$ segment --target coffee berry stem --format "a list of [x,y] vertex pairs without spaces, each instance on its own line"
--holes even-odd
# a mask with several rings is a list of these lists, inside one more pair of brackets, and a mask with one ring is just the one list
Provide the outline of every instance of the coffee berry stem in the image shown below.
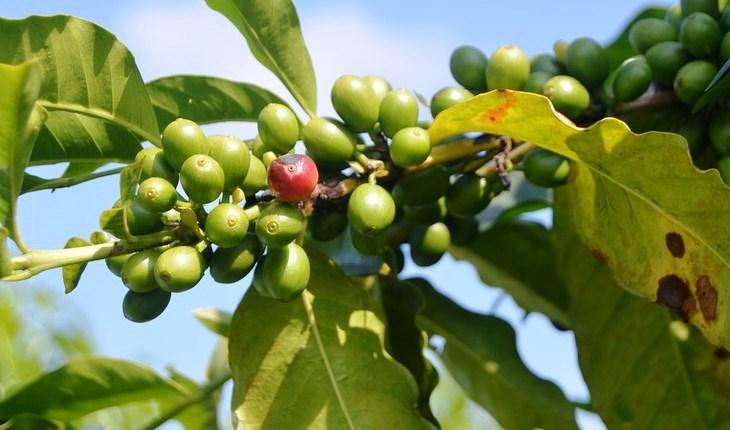
[[49,250],[37,250],[12,258],[12,269],[19,272],[0,278],[0,281],[18,281],[28,279],[44,271],[69,265],[82,263],[130,253],[171,243],[177,239],[177,233],[173,230],[168,230],[159,233],[137,237],[133,240],[123,240],[95,245],[72,248]]
[[258,218],[260,214],[260,208],[258,204],[254,205],[244,209],[244,211],[249,221],[252,221]]
[[[518,162],[524,158],[529,153],[538,147],[526,142],[514,147],[506,156],[504,161],[514,163]],[[496,159],[492,159],[474,172],[478,176],[487,177],[499,173],[499,166]]]
[[490,136],[489,139],[480,138],[472,139],[463,139],[444,145],[434,146],[428,158],[422,163],[416,166],[411,167],[405,170],[405,174],[413,173],[436,165],[449,163],[480,152],[487,150],[497,149],[501,147],[501,142],[499,138]]

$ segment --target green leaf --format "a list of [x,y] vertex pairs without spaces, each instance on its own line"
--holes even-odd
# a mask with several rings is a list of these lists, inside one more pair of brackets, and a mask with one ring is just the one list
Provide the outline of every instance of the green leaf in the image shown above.
[[125,207],[117,207],[102,212],[100,216],[100,228],[120,239],[128,239],[132,237],[127,226]]
[[649,303],[619,288],[614,281],[608,268],[600,264],[580,242],[574,230],[575,226],[564,190],[556,192],[554,243],[561,273],[571,294],[569,317],[575,336],[581,370],[591,394],[591,405],[601,417],[608,428],[639,429],[712,429],[727,428],[730,423],[730,398],[726,395],[730,377],[727,358],[720,354],[695,330],[681,322],[673,319],[667,310]]
[[[217,411],[217,404],[218,392],[214,392],[200,401],[193,404],[180,413],[173,418],[180,423],[185,430],[205,430],[218,428]],[[200,391],[201,386],[189,377],[170,367],[170,378],[185,388],[188,392],[193,393]],[[166,413],[163,410],[162,414]]]
[[149,368],[127,361],[100,357],[88,356],[72,360],[59,369],[43,375],[0,402],[0,419],[8,419],[18,414],[27,413],[41,415],[49,419],[64,421],[71,420],[108,407],[134,402],[153,400],[160,402],[168,401],[187,394],[184,389],[177,384],[162,377]]
[[577,128],[562,121],[554,113],[547,98],[537,95],[507,91],[497,91],[478,96],[441,113],[429,130],[433,141],[437,142],[450,135],[467,131],[480,131],[517,138],[556,152],[572,160],[570,180],[566,187],[571,211],[579,221],[577,228],[582,241],[591,249],[594,256],[611,268],[619,284],[634,293],[666,305],[700,328],[711,342],[730,347],[730,314],[718,305],[727,302],[729,291],[716,287],[730,283],[730,190],[723,182],[717,170],[701,171],[693,166],[684,138],[670,133],[651,132],[638,135],[631,132],[623,122],[613,118],[607,118],[586,129]]
[[47,110],[61,110],[90,116],[107,121],[129,130],[144,139],[159,145],[160,138],[153,108],[134,59],[125,46],[113,35],[98,25],[75,17],[58,15],[49,17],[33,16],[21,20],[0,19],[0,62],[16,63],[31,58],[39,58],[43,73],[43,80],[39,100]]
[[4,423],[0,423],[0,430],[72,430],[72,427],[62,422],[51,420],[41,416],[29,414],[21,414],[16,416]]
[[98,169],[106,164],[105,162],[93,161],[82,161],[78,162],[71,162],[64,171],[61,178],[70,178],[74,177],[90,175]]
[[559,388],[551,382],[542,379],[531,373],[521,360],[517,351],[515,333],[508,323],[496,317],[473,313],[465,310],[437,292],[426,281],[416,280],[427,304],[417,319],[419,324],[429,332],[442,336],[446,342],[441,358],[450,372],[468,395],[483,407],[505,428],[516,429],[577,429],[573,407]]
[[192,120],[201,124],[226,121],[240,121],[255,122],[261,109],[270,103],[287,104],[278,96],[264,88],[252,84],[228,80],[214,77],[187,75],[176,75],[162,78],[146,83],[157,117],[159,129],[164,129],[170,122],[180,117]]
[[394,358],[409,370],[418,384],[419,392],[418,408],[422,416],[433,423],[438,424],[430,408],[430,397],[438,382],[438,375],[422,352],[428,343],[428,336],[416,324],[416,316],[423,306],[423,299],[417,288],[409,283],[390,277],[380,276],[379,281],[384,311],[387,319],[386,336],[386,349]]
[[201,308],[193,311],[193,316],[201,323],[212,332],[224,337],[228,337],[230,330],[232,315],[228,312],[223,311],[215,308]]
[[546,200],[539,199],[519,201],[518,203],[500,213],[494,221],[494,224],[509,223],[519,220],[519,218],[525,214],[549,208],[551,207],[551,203]]
[[71,112],[57,111],[51,111],[44,127],[39,134],[31,159],[31,165],[43,165],[63,162],[82,163],[101,163],[116,162],[127,163],[133,160],[137,152],[141,149],[140,138],[123,127],[109,122]]
[[723,64],[723,65],[713,79],[708,85],[703,95],[697,100],[693,106],[693,113],[695,113],[702,109],[723,99],[730,95],[730,59]]
[[504,216],[517,216],[528,210],[537,210],[537,208],[529,209],[530,202],[547,202],[549,199],[547,189],[534,185],[527,181],[522,171],[514,170],[508,173],[508,179],[511,185],[509,192],[501,192],[490,202],[486,210],[482,211],[477,217],[482,225],[490,225],[499,221]]
[[555,261],[550,242],[550,234],[543,225],[532,222],[502,222],[481,233],[476,240],[463,247],[452,246],[450,252],[455,259],[468,261],[473,264],[483,282],[488,285],[503,289],[513,297],[517,304],[529,312],[533,311],[542,313],[552,320],[567,327],[568,323],[566,312],[568,305],[568,294],[561,280],[555,270]]
[[641,11],[625,25],[621,33],[609,44],[605,47],[606,53],[608,56],[611,70],[615,69],[626,59],[636,54],[629,42],[629,31],[632,25],[638,20],[646,18],[656,18],[663,19],[666,12],[666,8],[656,7],[650,7]]
[[315,116],[317,105],[315,75],[311,59],[303,38],[298,15],[291,0],[206,0],[208,6],[222,14],[231,21],[246,39],[250,49],[257,60],[275,74],[307,113],[311,116]]
[[310,283],[302,296],[291,302],[283,303],[262,297],[250,287],[234,314],[230,340],[230,361],[234,384],[232,408],[239,429],[282,429],[287,428],[336,429],[376,428],[381,429],[422,429],[430,426],[419,417],[417,409],[418,390],[410,374],[385,351],[385,316],[377,299],[366,290],[354,284],[333,262],[316,249],[307,248],[311,266]]
[[0,89],[2,93],[0,100],[0,226],[4,226],[9,230],[11,238],[16,241],[21,248],[25,247],[19,237],[15,218],[17,198],[21,190],[25,171],[33,148],[33,144],[45,117],[45,111],[35,106],[41,84],[38,67],[32,61],[17,65],[0,64]]
[[[77,286],[82,274],[86,267],[87,263],[80,263],[64,266],[62,267],[63,281],[66,294],[71,293]],[[64,248],[68,248],[81,247],[91,245],[91,242],[78,237],[72,237],[67,242]]]

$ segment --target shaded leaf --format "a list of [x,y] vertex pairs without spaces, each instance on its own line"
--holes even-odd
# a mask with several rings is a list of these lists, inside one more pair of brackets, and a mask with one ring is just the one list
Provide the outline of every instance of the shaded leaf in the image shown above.
[[548,201],[550,197],[547,189],[534,185],[527,181],[522,171],[513,170],[507,175],[511,185],[510,191],[499,193],[489,204],[486,210],[482,211],[477,217],[482,225],[490,225],[496,222],[512,208],[518,208],[526,202],[539,201]]
[[[173,418],[180,423],[185,430],[205,430],[218,428],[217,411],[217,399],[211,392],[211,395],[200,401],[190,406],[180,413]],[[170,378],[179,384],[191,393],[195,393],[199,391],[201,386],[189,377],[170,367]],[[162,414],[166,413],[163,409]]]
[[256,85],[214,77],[187,75],[176,75],[158,79],[147,83],[147,88],[157,116],[159,129],[163,129],[171,122],[177,118],[186,118],[201,124],[226,121],[242,121],[255,122],[261,109],[270,103],[286,104],[281,98],[270,91]]
[[418,429],[430,427],[419,416],[416,408],[418,395],[417,388],[409,372],[394,360],[385,350],[385,317],[378,301],[364,289],[353,284],[334,262],[315,249],[307,248],[312,270],[308,288],[302,296],[291,302],[283,303],[261,297],[254,288],[249,288],[234,315],[229,346],[234,385],[232,406],[238,429],[278,429],[287,428],[332,429],[378,428],[387,429]]
[[379,281],[384,311],[387,319],[386,334],[386,348],[388,352],[411,372],[419,388],[419,397],[418,404],[421,415],[436,425],[439,425],[430,409],[430,397],[438,382],[438,376],[431,364],[424,355],[423,351],[427,344],[428,337],[416,324],[416,316],[423,306],[423,300],[417,288],[409,283],[389,277],[380,276]]
[[230,330],[232,315],[228,312],[223,311],[215,308],[201,308],[193,311],[193,316],[209,330],[221,336],[228,337]]
[[62,421],[71,420],[108,407],[147,400],[168,401],[187,394],[179,385],[164,378],[148,368],[128,361],[100,357],[88,356],[72,360],[59,369],[43,375],[0,402],[0,419],[8,419],[18,414],[27,413],[42,415],[47,418]]
[[0,225],[8,228],[11,238],[23,247],[22,242],[19,237],[15,219],[17,198],[21,191],[24,173],[29,161],[35,139],[46,115],[46,111],[35,106],[41,84],[38,66],[32,61],[14,66],[0,63],[0,82],[2,93],[0,100]]
[[528,213],[537,211],[551,207],[551,203],[546,200],[538,199],[532,199],[528,200],[524,200],[517,203],[513,206],[504,210],[494,221],[495,224],[508,223],[518,220],[522,216]]
[[572,295],[569,316],[575,336],[581,370],[591,394],[591,404],[609,429],[717,429],[730,427],[730,399],[727,395],[730,384],[730,362],[724,354],[716,355],[716,350],[696,330],[673,318],[667,310],[647,302],[619,288],[614,281],[608,268],[600,264],[580,242],[574,231],[574,223],[564,191],[558,191],[556,195],[554,239],[560,270]]
[[[122,126],[96,118],[75,113],[56,110],[49,112],[47,120],[44,127],[39,134],[31,159],[31,165],[53,164],[62,162],[102,164],[110,162],[118,162],[127,163],[132,161],[141,147],[140,143],[142,139]],[[75,176],[83,172],[76,171]]]
[[648,18],[656,18],[663,19],[666,12],[666,8],[656,7],[650,7],[641,11],[630,20],[624,27],[621,33],[609,44],[605,47],[606,53],[609,59],[610,69],[612,70],[618,67],[626,59],[636,54],[629,42],[629,31],[632,25],[638,20]]
[[502,222],[481,233],[476,240],[465,246],[452,246],[449,251],[455,259],[468,261],[473,264],[481,280],[487,285],[503,289],[513,297],[517,304],[529,312],[533,311],[542,313],[552,320],[565,326],[569,324],[566,313],[568,305],[568,294],[561,280],[555,270],[555,261],[550,242],[550,234],[543,225],[532,222]]
[[[80,263],[78,264],[67,265],[62,267],[62,273],[65,292],[67,294],[73,291],[77,286],[82,274],[86,267],[87,263]],[[64,249],[68,248],[81,247],[91,245],[91,242],[78,237],[71,237],[64,246]]]
[[0,430],[72,430],[72,427],[62,422],[54,420],[50,420],[41,416],[29,414],[23,414],[16,416],[4,423],[0,423]]
[[512,429],[575,429],[574,409],[560,389],[553,383],[542,379],[531,373],[521,360],[517,351],[515,333],[508,323],[496,317],[469,312],[434,290],[425,280],[415,280],[424,297],[426,305],[418,318],[419,325],[432,333],[443,337],[446,342],[441,358],[449,371],[468,395],[490,413],[502,426]]
[[566,190],[580,237],[596,258],[609,266],[621,286],[650,300],[665,304],[699,327],[712,342],[730,346],[730,315],[719,305],[727,301],[728,291],[716,287],[730,283],[730,218],[730,190],[723,182],[717,170],[700,171],[693,165],[684,139],[675,134],[652,132],[639,135],[632,133],[624,123],[614,118],[607,118],[586,129],[577,128],[562,121],[554,113],[547,98],[537,95],[507,91],[497,91],[478,96],[440,113],[429,131],[433,141],[470,130],[508,135],[554,151],[572,160],[570,178]]
[[[58,15],[49,17],[33,16],[20,20],[0,19],[0,62],[16,63],[31,58],[39,58],[44,75],[39,99],[47,110],[61,110],[90,116],[110,122],[133,132],[140,137],[156,144],[160,143],[159,131],[151,103],[133,57],[124,45],[113,35],[103,28],[92,23],[75,17]],[[89,142],[82,137],[78,142]],[[64,146],[72,144],[64,141]]]
[[303,38],[298,15],[291,0],[206,0],[208,6],[222,14],[231,21],[246,39],[249,47],[256,59],[275,74],[304,109],[312,116],[316,113],[317,104],[316,93],[316,81],[312,62]]

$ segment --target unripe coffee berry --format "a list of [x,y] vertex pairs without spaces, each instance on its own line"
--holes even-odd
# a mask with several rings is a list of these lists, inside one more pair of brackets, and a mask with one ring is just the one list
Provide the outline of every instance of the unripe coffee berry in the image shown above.
[[218,162],[209,156],[198,154],[190,157],[184,162],[180,171],[180,178],[181,184],[186,193],[191,200],[197,203],[208,203],[213,201],[224,191],[225,177],[223,170]]
[[248,230],[249,220],[244,210],[238,206],[228,203],[224,203],[217,206],[209,213],[205,223],[205,233],[212,242],[222,248],[228,248],[237,246],[244,238]]
[[140,185],[137,197],[137,200],[141,206],[150,211],[159,213],[167,211],[173,208],[177,200],[177,193],[173,185],[168,182],[164,179],[157,177],[152,177],[144,180]]

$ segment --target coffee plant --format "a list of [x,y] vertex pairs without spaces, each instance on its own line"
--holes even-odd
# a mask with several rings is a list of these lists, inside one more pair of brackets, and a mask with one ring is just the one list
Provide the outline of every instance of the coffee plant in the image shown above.
[[[213,355],[207,381],[199,383],[175,371],[166,377],[134,362],[91,356],[76,359],[0,397],[0,428],[83,428],[89,415],[111,407],[153,401],[157,407],[123,427],[151,429],[176,419],[188,430],[217,428],[215,410],[223,383],[233,379],[232,419],[238,429],[396,429],[441,428],[429,401],[442,373],[507,429],[576,429],[576,408],[595,412],[610,429],[730,429],[730,317],[725,312],[730,296],[730,187],[730,79],[730,8],[715,0],[686,0],[667,9],[650,7],[639,14],[613,43],[605,46],[588,37],[555,42],[551,52],[528,57],[518,45],[491,46],[489,55],[474,46],[455,47],[447,63],[457,85],[446,86],[428,98],[408,88],[392,88],[386,77],[344,74],[332,83],[330,102],[338,118],[318,116],[315,75],[293,3],[288,0],[206,0],[240,31],[256,59],[278,77],[298,105],[294,106],[264,87],[214,77],[175,75],[144,83],[131,53],[114,35],[93,23],[67,15],[0,20],[0,275],[5,286],[60,267],[66,294],[77,288],[87,263],[104,260],[112,279],[128,288],[118,316],[140,324],[158,318],[177,295],[196,287],[207,272],[215,282],[240,286],[243,297],[234,314],[208,309],[195,315],[225,340]],[[473,264],[484,282],[504,290],[526,311],[542,313],[558,328],[574,332],[581,370],[592,397],[587,404],[572,403],[556,385],[532,373],[518,356],[514,329],[502,319],[467,311],[421,279],[400,277],[406,258],[421,267],[435,265],[446,253]],[[68,187],[113,174],[120,186],[108,194],[109,205],[87,237],[71,237],[62,249],[37,249],[23,241],[16,213],[19,195]],[[256,136],[208,135],[200,125],[228,121],[255,122]],[[29,166],[70,163],[61,178],[42,178],[26,172]],[[524,214],[551,207],[551,227],[525,220]],[[547,200],[523,199],[518,189],[530,186],[550,190]],[[494,198],[512,193],[514,204],[496,214],[488,209]]]

